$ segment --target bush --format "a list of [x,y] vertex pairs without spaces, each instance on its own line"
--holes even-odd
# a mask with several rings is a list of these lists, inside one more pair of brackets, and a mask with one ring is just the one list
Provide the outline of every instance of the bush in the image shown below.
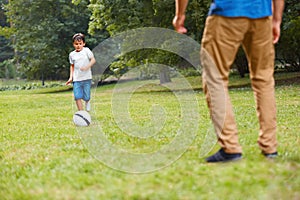
[[6,60],[0,63],[0,78],[4,78],[8,79],[15,78],[16,76],[16,69],[14,63],[13,65],[13,60]]
[[0,86],[0,91],[4,91],[21,90],[29,90],[45,88],[48,88],[61,87],[65,85],[63,83],[53,82],[47,83],[44,85],[43,85],[40,83],[33,82],[31,83],[24,84],[20,84],[4,85]]

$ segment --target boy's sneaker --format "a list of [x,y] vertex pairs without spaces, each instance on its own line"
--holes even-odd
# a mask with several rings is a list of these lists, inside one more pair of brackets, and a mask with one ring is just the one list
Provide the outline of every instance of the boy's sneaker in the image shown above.
[[86,104],[86,111],[88,111],[88,113],[91,109],[90,101],[87,101]]
[[207,158],[206,159],[207,162],[223,162],[236,161],[241,159],[242,157],[242,153],[227,153],[221,148],[218,152],[211,156]]
[[275,153],[263,153],[263,155],[267,158],[268,158],[272,159],[277,157],[278,156],[278,152],[273,152]]

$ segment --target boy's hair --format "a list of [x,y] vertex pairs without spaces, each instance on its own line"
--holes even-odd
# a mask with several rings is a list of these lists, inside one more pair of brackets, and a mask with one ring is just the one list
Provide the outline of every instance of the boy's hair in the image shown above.
[[73,35],[72,40],[73,42],[78,41],[83,41],[85,44],[85,38],[84,34],[80,33],[77,33]]

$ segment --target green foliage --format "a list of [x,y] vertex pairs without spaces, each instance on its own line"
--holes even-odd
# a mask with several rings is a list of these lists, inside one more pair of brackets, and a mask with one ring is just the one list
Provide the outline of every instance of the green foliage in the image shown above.
[[[89,26],[89,32],[93,34],[96,30],[107,31],[111,37],[123,31],[144,27],[160,27],[172,29],[172,21],[175,11],[175,0],[140,0],[136,1],[128,0],[92,0],[89,7],[92,13],[91,20]],[[159,63],[171,66],[176,66],[180,68],[178,65],[182,60],[177,56],[169,52],[164,52],[158,49],[148,49],[146,50],[142,49],[125,55],[116,62],[111,65],[113,73],[117,72],[116,76],[119,77],[119,73],[128,67],[133,67],[148,63]],[[208,11],[209,2],[208,0],[200,2],[196,0],[191,0],[187,13],[187,19],[186,24],[189,30],[188,34],[198,41],[200,41],[201,36],[204,25],[204,21]],[[176,46],[180,41],[174,41],[173,37],[166,41],[161,41],[161,45],[162,47],[167,44]],[[143,42],[136,39],[133,44],[142,46]],[[143,38],[140,34],[137,38]],[[152,41],[155,43],[160,43],[157,41]],[[153,75],[149,74],[144,77]],[[150,40],[147,36],[146,40]]]
[[[208,12],[211,1],[212,0],[200,0],[202,1],[196,0],[190,0],[189,3],[186,13],[186,26],[189,32],[188,31],[188,35],[192,37],[192,38],[200,43],[201,41],[203,30],[204,30],[205,22]],[[173,13],[172,16],[174,15]]]
[[296,0],[287,0],[285,6],[285,11],[284,11],[282,28],[281,37],[278,46],[276,47],[277,53],[277,58],[283,63],[284,67],[285,70],[290,71],[300,71],[300,15],[300,2]]
[[52,88],[56,88],[57,90],[59,89],[57,88],[66,89],[66,87],[64,83],[52,82],[47,83],[43,85],[39,82],[39,83],[32,82],[34,83],[18,84],[6,85],[0,86],[0,91],[4,91],[25,90],[34,90],[39,89]]
[[53,79],[59,79],[66,78],[68,75],[69,66],[68,61],[68,54],[72,49],[71,37],[76,32],[84,32],[87,30],[89,15],[87,8],[88,1],[81,1],[81,3],[76,6],[69,1],[61,0],[37,0],[33,1],[23,0],[17,1],[10,1],[6,7],[8,20],[12,24],[14,40],[15,40],[14,47],[18,53],[16,59],[21,66],[23,71],[29,79],[38,79],[42,78]]
[[142,14],[143,8],[143,3],[139,1],[115,0],[91,0],[90,3],[89,8],[92,12],[91,20],[89,24],[89,33],[93,33],[97,30],[104,30],[108,32],[112,36],[120,32],[130,29],[137,28],[141,23],[140,18]]
[[[139,0],[135,1],[129,0],[91,0],[90,3],[89,8],[92,12],[91,20],[89,26],[89,30],[92,34],[96,30],[107,30],[112,36],[118,33],[135,28],[154,26],[155,27],[161,27],[173,29],[172,25],[172,21],[175,11],[175,0]],[[204,27],[204,21],[207,14],[210,1],[208,0],[201,1],[191,0],[187,12],[187,26],[190,30],[192,36],[194,36],[197,41]]]
[[[5,63],[1,63],[2,62],[13,57],[14,52],[12,47],[10,43],[9,44],[9,39],[15,30],[12,28],[10,28],[8,23],[7,22],[7,18],[5,14],[4,5],[8,3],[4,0],[0,0],[0,63],[2,70],[4,65],[6,65]],[[0,72],[0,78],[3,77],[3,73]]]
[[[0,37],[0,62],[2,62],[8,59],[11,59],[12,58],[14,53],[12,48],[10,44],[9,45],[9,40],[8,40],[5,38],[1,36]],[[1,26],[0,28],[1,30]]]
[[13,62],[14,61],[10,59],[9,61],[8,59],[0,63],[0,78],[2,78],[11,79],[16,78],[17,72],[16,67]]
[[152,0],[152,5],[154,12],[152,15],[154,24],[153,26],[157,26],[160,27],[173,29],[172,24],[172,20],[174,16],[175,10],[175,1],[169,0]]
[[288,22],[285,23],[283,28],[282,35],[279,45],[278,50],[283,59],[285,63],[285,67],[287,71],[300,71],[300,20],[300,16],[298,16]]
[[8,39],[11,38],[16,31],[14,28],[10,27],[4,27],[0,26],[0,35]]

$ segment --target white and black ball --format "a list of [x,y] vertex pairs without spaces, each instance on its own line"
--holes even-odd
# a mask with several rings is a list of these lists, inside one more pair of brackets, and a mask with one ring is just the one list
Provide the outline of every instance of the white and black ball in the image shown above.
[[73,121],[76,126],[84,127],[85,126],[89,126],[91,123],[91,118],[90,114],[86,111],[82,111],[84,110],[80,111],[77,111],[73,116]]

